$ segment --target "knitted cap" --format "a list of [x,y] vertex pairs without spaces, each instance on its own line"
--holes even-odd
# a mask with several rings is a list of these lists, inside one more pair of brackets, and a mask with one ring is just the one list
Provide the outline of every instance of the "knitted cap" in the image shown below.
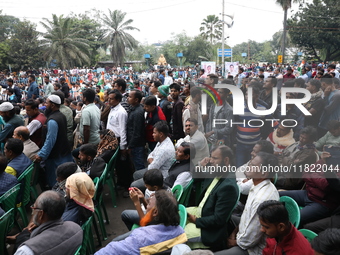
[[170,85],[162,85],[158,87],[158,91],[165,97],[167,97],[169,93],[169,89]]

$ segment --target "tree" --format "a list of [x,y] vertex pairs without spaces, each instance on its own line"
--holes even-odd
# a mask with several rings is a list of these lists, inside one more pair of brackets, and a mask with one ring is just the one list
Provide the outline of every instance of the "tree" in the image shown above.
[[213,43],[213,39],[220,40],[222,37],[222,23],[220,22],[218,17],[214,15],[208,15],[207,18],[205,18],[201,24],[200,31],[204,39],[209,39],[211,45]]
[[17,23],[13,28],[13,33],[11,37],[8,41],[8,45],[10,49],[9,54],[9,62],[13,68],[18,70],[23,68],[43,66],[44,62],[43,62],[41,49],[39,39],[38,41],[39,33],[36,29],[36,25],[27,20]]
[[[173,32],[171,35],[172,40],[168,40],[167,42],[163,44],[161,53],[163,54],[167,61],[167,63],[169,63],[172,65],[180,65],[179,60],[177,57],[177,53],[183,53],[187,48],[192,38],[186,35],[185,31],[181,31],[183,32],[175,35]],[[158,55],[155,59],[155,61],[158,61]],[[186,57],[185,54],[184,57]]]
[[127,31],[139,30],[138,28],[131,26],[133,19],[124,20],[127,13],[117,10],[111,11],[109,8],[109,15],[104,14],[102,20],[105,27],[105,37],[106,47],[111,47],[111,53],[112,59],[114,63],[123,65],[124,58],[126,54],[127,49],[131,50],[135,49],[138,45],[137,40],[131,35]]
[[283,30],[282,50],[282,61],[284,64],[285,56],[286,43],[287,25],[287,19],[288,9],[290,9],[292,4],[292,2],[297,2],[300,0],[276,0],[276,3],[280,5],[283,8],[284,12]]
[[8,39],[12,36],[14,32],[14,28],[20,21],[19,19],[13,16],[5,15],[1,15],[2,14],[2,10],[0,13],[0,43]]
[[291,37],[292,43],[303,49],[307,55],[314,57],[320,62],[324,61],[337,60],[340,58],[340,21],[339,17],[340,7],[339,5],[335,5],[333,0],[313,0],[313,2],[308,3],[289,20],[288,23],[289,33]]
[[42,45],[44,48],[44,55],[45,60],[49,62],[54,59],[56,59],[59,66],[64,69],[72,67],[78,65],[82,66],[82,65],[90,63],[89,41],[81,37],[82,33],[86,33],[88,32],[76,28],[72,28],[73,24],[73,20],[69,17],[65,18],[62,15],[58,17],[54,14],[52,16],[52,20],[48,20],[47,18],[43,18],[45,22],[40,22],[47,32],[42,34],[44,38],[42,41]]
[[[104,39],[104,31],[101,26],[100,22],[91,17],[88,13],[84,14],[76,14],[72,13],[68,16],[73,19],[72,28],[76,30],[86,31],[86,33],[78,34],[82,38],[88,40],[90,48],[90,63],[92,67],[98,62],[100,57],[100,53],[99,49],[104,48],[105,44]],[[93,14],[97,15],[98,13]]]
[[212,59],[213,57],[211,44],[205,40],[202,36],[196,36],[193,40],[189,41],[187,48],[185,49],[183,53],[186,58],[188,63],[193,64],[194,64],[200,61],[199,55],[200,56],[202,56],[208,59]]

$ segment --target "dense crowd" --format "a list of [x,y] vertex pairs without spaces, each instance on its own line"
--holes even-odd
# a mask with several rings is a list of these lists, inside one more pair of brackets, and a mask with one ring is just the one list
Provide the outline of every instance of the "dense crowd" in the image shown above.
[[[43,254],[47,251],[58,254],[74,254],[82,241],[81,227],[94,212],[95,178],[100,178],[111,159],[116,156],[115,173],[116,184],[123,190],[123,196],[131,198],[137,210],[125,210],[121,217],[130,232],[115,239],[95,254],[154,254],[172,249],[173,254],[189,254],[190,250],[203,249],[202,254],[237,254],[315,254],[338,254],[340,238],[340,180],[340,85],[338,63],[312,63],[302,65],[256,64],[239,66],[236,76],[227,71],[224,79],[220,67],[209,73],[197,64],[193,67],[173,68],[169,66],[157,66],[142,72],[137,72],[130,66],[108,68],[72,69],[42,69],[0,73],[2,102],[0,106],[0,139],[3,153],[0,157],[0,197],[18,183],[18,179],[33,162],[39,169],[39,183],[43,191],[32,207],[32,220],[24,231],[8,239],[16,244],[16,254]],[[177,185],[192,190],[190,198],[186,204],[187,220],[181,227],[176,200],[170,192]],[[283,196],[292,198],[299,207],[300,224],[293,225],[284,203],[280,202]],[[297,228],[310,230],[319,235],[310,244]],[[134,224],[142,226],[133,231]]]

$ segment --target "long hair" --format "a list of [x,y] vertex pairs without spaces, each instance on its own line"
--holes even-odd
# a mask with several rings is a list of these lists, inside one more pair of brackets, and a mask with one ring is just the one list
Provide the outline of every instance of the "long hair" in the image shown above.
[[165,190],[159,190],[155,192],[156,201],[156,205],[158,213],[158,214],[155,218],[156,221],[165,225],[166,226],[178,226],[180,222],[180,219],[178,209],[178,205],[176,200],[172,193],[169,192]]

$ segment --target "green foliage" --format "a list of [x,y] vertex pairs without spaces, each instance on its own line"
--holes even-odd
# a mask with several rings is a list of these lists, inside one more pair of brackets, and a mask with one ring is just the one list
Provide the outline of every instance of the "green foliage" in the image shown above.
[[36,30],[36,25],[27,20],[17,23],[13,28],[13,33],[8,41],[9,50],[8,55],[9,59],[8,61],[12,68],[17,70],[25,68],[34,67],[42,67],[44,64],[42,57],[41,49],[39,45],[40,43],[38,39],[39,34]]
[[339,16],[340,10],[340,6],[332,0],[314,0],[310,3],[306,3],[304,7],[299,10],[288,22],[289,33],[291,37],[292,42],[302,49],[303,47],[305,54],[315,58],[319,61],[323,61],[338,60],[340,57],[340,21]]
[[44,18],[45,23],[41,22],[42,26],[48,31],[43,34],[44,39],[42,40],[42,44],[44,52],[44,56],[45,60],[49,62],[54,59],[56,59],[58,65],[62,68],[70,68],[76,66],[81,66],[86,64],[90,64],[90,49],[89,40],[82,38],[82,34],[87,33],[86,31],[80,29],[75,27],[73,23],[73,19],[69,18],[70,17],[64,18],[62,14],[61,16],[57,17],[54,13],[51,20]]
[[19,18],[13,17],[15,16],[5,15],[1,15],[1,12],[0,15],[0,42],[2,42],[9,38],[13,35],[15,26],[20,22]]
[[105,39],[106,47],[111,47],[111,54],[113,62],[117,64],[123,64],[127,49],[131,50],[135,49],[138,45],[137,40],[131,35],[126,31],[139,30],[139,29],[135,27],[131,26],[133,19],[124,20],[127,13],[117,10],[111,11],[109,8],[109,15],[104,14],[102,20],[105,27]]
[[207,18],[205,18],[201,24],[200,31],[203,38],[210,41],[210,44],[212,44],[214,40],[220,40],[222,37],[222,24],[219,20],[218,16],[214,15],[208,15]]
[[0,69],[6,69],[8,66],[9,61],[9,57],[10,47],[6,41],[2,41],[4,42],[0,42]]
[[201,61],[200,60],[199,56],[201,56],[205,57],[210,60],[212,60],[213,56],[212,47],[210,43],[205,40],[200,36],[196,36],[193,40],[189,41],[187,48],[183,51],[184,56],[185,56],[188,63],[193,64],[194,64]]

